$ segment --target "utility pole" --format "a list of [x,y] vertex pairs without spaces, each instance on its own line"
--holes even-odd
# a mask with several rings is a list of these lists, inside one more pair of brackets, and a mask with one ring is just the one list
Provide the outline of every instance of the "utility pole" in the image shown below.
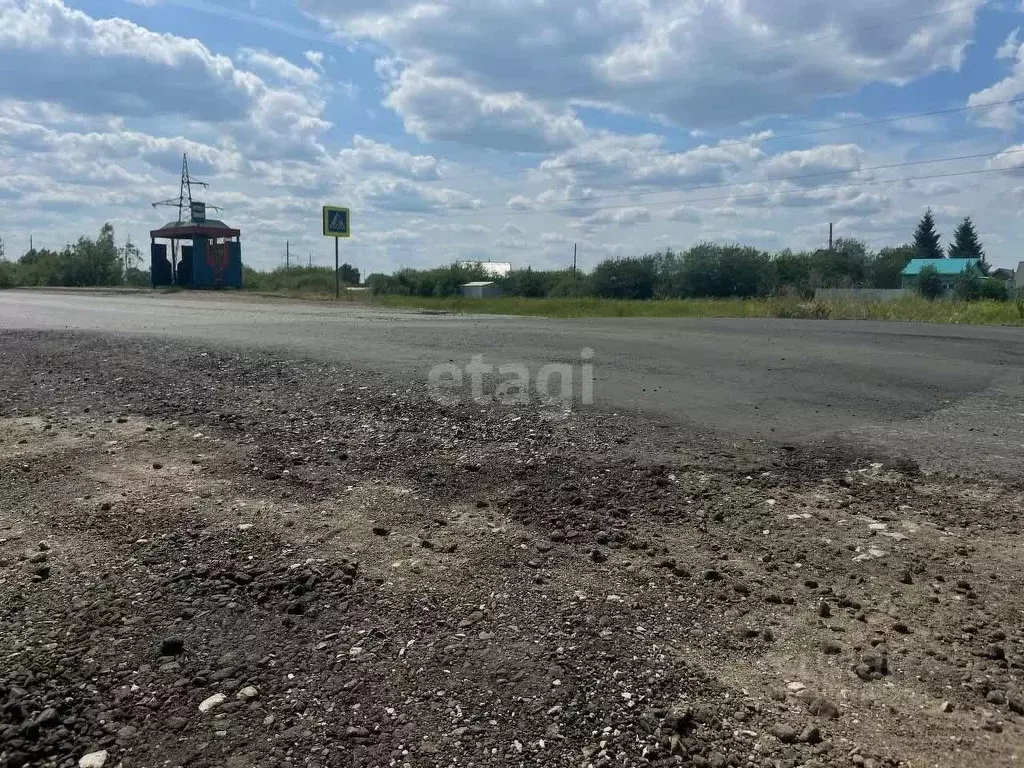
[[286,239],[286,269],[290,268],[290,243]]
[[4,241],[2,237],[0,237],[0,261],[5,261],[5,252]]
[[575,282],[577,271],[577,245],[578,244],[574,243],[573,261],[572,274]]
[[309,255],[309,259],[308,266],[310,269],[312,265],[312,251],[310,251]]
[[829,251],[833,251],[833,223],[829,222],[829,243],[828,247]]
[[30,232],[30,251],[34,251],[33,236]]

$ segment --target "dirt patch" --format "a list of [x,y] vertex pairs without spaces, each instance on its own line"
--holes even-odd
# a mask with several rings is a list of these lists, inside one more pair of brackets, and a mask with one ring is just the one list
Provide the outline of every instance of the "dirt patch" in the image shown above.
[[108,766],[663,765],[734,766],[1007,765],[1021,754],[1022,577],[1019,571],[1021,488],[922,474],[910,460],[858,455],[839,445],[818,451],[679,434],[633,417],[586,414],[551,423],[539,413],[443,409],[410,384],[311,362],[106,337],[0,333],[0,490],[0,756],[7,766],[75,766],[83,755],[106,750]]

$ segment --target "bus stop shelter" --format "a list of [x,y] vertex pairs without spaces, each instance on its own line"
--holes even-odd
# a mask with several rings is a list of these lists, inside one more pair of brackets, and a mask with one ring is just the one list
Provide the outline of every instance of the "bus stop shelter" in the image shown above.
[[242,288],[242,272],[240,232],[219,220],[209,219],[201,222],[171,222],[151,232],[151,275],[153,287],[176,286],[191,288]]

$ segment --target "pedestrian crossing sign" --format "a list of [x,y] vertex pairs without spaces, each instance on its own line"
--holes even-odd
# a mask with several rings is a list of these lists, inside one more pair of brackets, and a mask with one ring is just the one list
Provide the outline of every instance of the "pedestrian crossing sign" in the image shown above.
[[348,208],[331,206],[323,206],[323,235],[331,237],[342,237],[346,238],[350,237],[350,212]]

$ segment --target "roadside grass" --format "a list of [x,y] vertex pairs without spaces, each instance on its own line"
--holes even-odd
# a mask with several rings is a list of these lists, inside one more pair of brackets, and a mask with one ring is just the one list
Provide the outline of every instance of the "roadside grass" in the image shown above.
[[[887,302],[841,300],[815,301],[781,298],[755,299],[675,299],[640,301],[591,298],[525,298],[509,297],[488,299],[442,298],[393,295],[373,295],[366,291],[342,291],[340,301],[349,304],[460,314],[480,314],[532,316],[569,319],[576,318],[766,318],[840,320],[867,320],[1008,326],[1024,326],[1024,302],[929,300],[915,295]],[[230,291],[220,295],[252,296],[331,302],[336,301],[332,291],[293,289],[265,290],[246,290],[239,292]],[[53,290],[73,292],[94,292],[143,293],[152,290],[147,288],[57,288],[37,287],[24,290]],[[160,293],[179,293],[187,290],[177,287],[159,289]]]
[[462,314],[496,314],[538,316],[558,318],[612,317],[661,318],[709,317],[724,318],[775,318],[896,321],[989,325],[1024,325],[1015,303],[991,301],[966,302],[950,300],[931,301],[918,297],[910,297],[888,302],[846,301],[804,301],[780,298],[762,299],[699,299],[635,301],[588,298],[553,298],[549,299],[505,298],[484,299],[415,297],[409,296],[380,295],[365,298],[372,304],[391,308],[424,309]]

